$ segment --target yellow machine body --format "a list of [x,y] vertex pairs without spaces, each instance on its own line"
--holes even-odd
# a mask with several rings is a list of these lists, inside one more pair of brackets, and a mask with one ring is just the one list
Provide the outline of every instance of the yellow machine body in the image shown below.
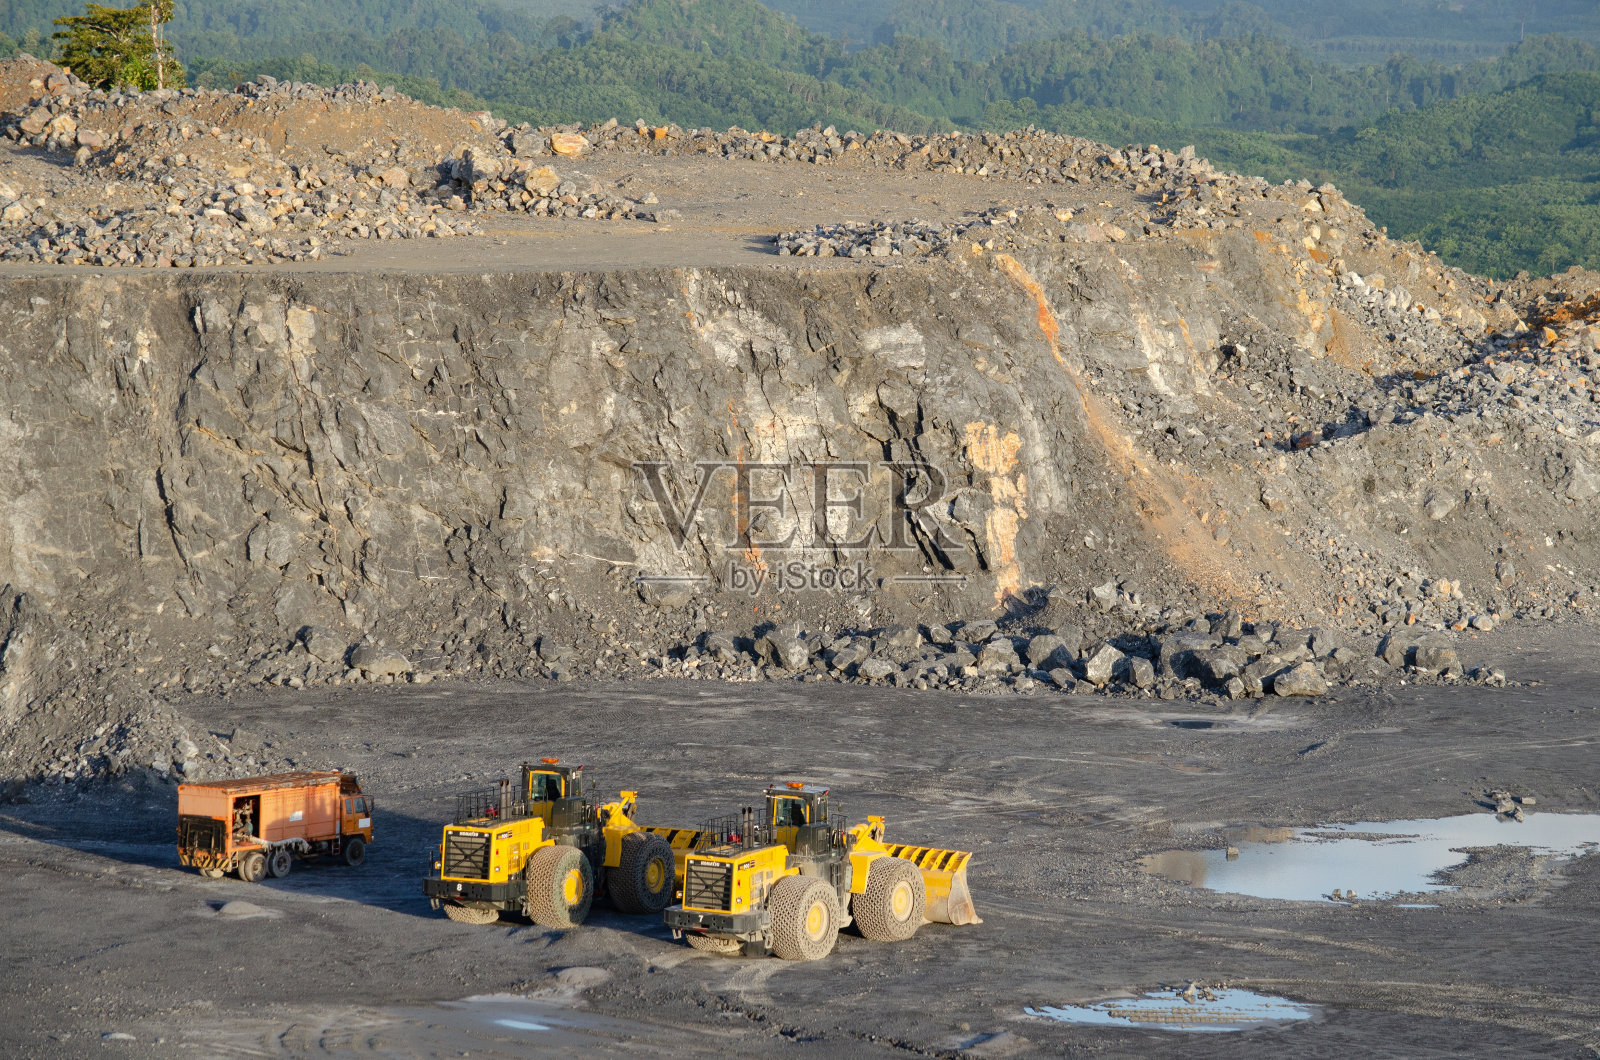
[[553,845],[554,840],[545,834],[545,821],[538,817],[529,817],[508,821],[501,821],[484,818],[445,827],[438,865],[441,880],[452,882],[505,884],[521,876],[529,856],[539,849]]
[[[924,919],[929,922],[967,925],[980,923],[967,883],[967,870],[973,855],[968,852],[886,843],[884,817],[869,816],[866,823],[849,829],[850,894],[865,893],[873,861],[883,857],[897,857],[914,863],[922,877],[926,896]],[[817,785],[792,783],[767,789],[767,810],[775,841],[793,850],[802,827],[826,823],[828,789]]]
[[798,870],[788,867],[789,849],[782,845],[774,844],[752,850],[732,845],[715,847],[695,852],[686,857],[686,873],[684,879],[683,907],[690,911],[712,913],[749,913],[761,909],[773,884],[781,878],[797,874]]
[[929,922],[969,925],[983,923],[976,913],[967,882],[967,870],[972,857],[971,853],[944,849],[885,843],[885,825],[882,816],[869,816],[866,824],[851,829],[852,836],[851,855],[854,872],[852,893],[864,893],[870,861],[882,857],[894,857],[909,861],[917,867],[923,879],[926,897],[924,919]]

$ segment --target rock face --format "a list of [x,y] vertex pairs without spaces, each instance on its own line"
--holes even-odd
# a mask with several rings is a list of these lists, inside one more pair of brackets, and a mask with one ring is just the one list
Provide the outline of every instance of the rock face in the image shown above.
[[[564,676],[606,654],[678,673],[702,658],[666,658],[659,644],[703,641],[706,665],[850,679],[1076,686],[1080,648],[1087,682],[1171,693],[1302,694],[1341,666],[1342,638],[1389,633],[1381,659],[1448,677],[1462,666],[1423,634],[1505,615],[1591,614],[1600,564],[1594,540],[1600,365],[1580,293],[1545,303],[1553,341],[1515,324],[1487,334],[1485,287],[1382,240],[1328,190],[1215,181],[1186,163],[1184,188],[1230,202],[1203,214],[1197,197],[1116,230],[1049,211],[1004,211],[919,249],[915,268],[884,263],[875,233],[861,261],[818,270],[748,267],[370,275],[352,271],[12,273],[0,296],[0,723],[0,755],[44,738],[51,718],[180,691],[366,676],[425,678],[433,669]],[[551,199],[578,217],[589,208],[555,173],[527,162],[551,141],[522,129],[510,136],[519,186],[493,146],[452,154],[444,192]],[[15,244],[25,256],[111,236],[51,220],[56,235]],[[391,159],[356,182],[379,195],[417,189]],[[1287,213],[1278,228],[1250,230],[1233,210],[1246,197]],[[262,201],[229,185],[227,224],[261,225]],[[144,732],[171,767],[174,735],[152,721],[93,720]],[[1084,168],[1093,175],[1168,169],[1117,154]],[[720,141],[637,129],[627,142]],[[592,133],[594,150],[621,150],[622,134]],[[40,208],[14,187],[19,226]]]

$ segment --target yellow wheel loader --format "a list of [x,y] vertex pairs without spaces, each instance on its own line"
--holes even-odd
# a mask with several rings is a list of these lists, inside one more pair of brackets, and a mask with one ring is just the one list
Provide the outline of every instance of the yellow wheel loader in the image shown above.
[[816,960],[831,954],[839,932],[853,921],[863,936],[874,941],[899,941],[911,937],[924,922],[979,924],[966,879],[971,853],[884,843],[883,817],[868,817],[867,823],[848,828],[842,814],[830,815],[828,788],[793,782],[767,788],[764,813],[747,807],[740,815],[709,823],[684,857],[682,901],[665,911],[666,926],[696,949],[726,955],[774,955],[787,960]]
[[604,895],[623,913],[658,914],[675,900],[677,854],[668,839],[638,825],[632,819],[638,793],[622,790],[618,801],[597,805],[586,797],[582,766],[569,766],[552,757],[522,767],[520,786],[503,779],[497,788],[458,797],[454,822],[445,826],[432,874],[423,881],[424,894],[453,921],[488,925],[505,912],[522,914],[544,927],[563,929],[583,923],[595,898]]

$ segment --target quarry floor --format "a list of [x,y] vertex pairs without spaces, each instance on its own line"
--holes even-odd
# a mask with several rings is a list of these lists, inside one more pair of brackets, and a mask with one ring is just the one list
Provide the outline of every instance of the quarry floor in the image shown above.
[[[271,740],[301,767],[356,769],[378,804],[377,839],[363,868],[311,864],[265,884],[205,880],[177,865],[172,842],[175,794],[163,781],[108,783],[73,794],[30,788],[28,802],[0,807],[0,1056],[532,1056],[579,1049],[605,1056],[1177,1055],[1594,1056],[1600,1045],[1600,856],[1575,859],[1519,900],[1532,860],[1506,869],[1504,899],[1460,900],[1431,909],[1262,900],[1187,888],[1138,871],[1143,854],[1218,845],[1221,826],[1306,824],[1479,813],[1486,788],[1537,795],[1537,813],[1600,811],[1595,752],[1600,686],[1595,635],[1548,632],[1496,635],[1480,650],[1521,684],[1505,689],[1406,686],[1319,700],[1181,704],[1039,694],[979,698],[790,683],[728,684],[663,679],[623,685],[460,683],[281,693],[180,706],[197,725],[226,733],[239,726]],[[812,964],[703,956],[672,940],[659,923],[599,909],[584,927],[563,934],[508,920],[487,928],[454,924],[430,909],[418,892],[452,792],[486,785],[525,759],[550,754],[586,763],[602,789],[638,788],[643,822],[686,825],[750,802],[775,778],[827,782],[847,815],[885,814],[891,839],[975,851],[970,884],[984,924],[961,928],[929,924],[906,944],[878,945],[846,932],[832,958]],[[1192,981],[1235,986],[1325,1006],[1316,1020],[1241,1033],[1203,1034],[1072,1026],[1026,1015],[1025,1007],[1088,1002]],[[261,916],[220,916],[215,909],[231,899],[253,902]]]

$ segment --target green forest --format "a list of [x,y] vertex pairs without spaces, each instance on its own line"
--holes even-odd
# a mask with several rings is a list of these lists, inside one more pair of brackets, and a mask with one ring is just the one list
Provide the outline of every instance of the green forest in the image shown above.
[[[1461,267],[1497,275],[1600,264],[1600,6],[1592,0],[1354,0],[1336,7],[1302,0],[858,0],[624,0],[612,5],[583,0],[176,0],[169,35],[194,85],[227,86],[260,74],[324,84],[366,76],[431,103],[492,109],[509,120],[551,123],[610,119],[789,130],[820,122],[846,128],[921,131],[1032,126],[1118,143],[1193,144],[1220,166],[1279,179],[1333,180],[1394,235],[1419,239]],[[0,0],[0,53],[50,54],[53,19],[82,10],[78,0]]]

